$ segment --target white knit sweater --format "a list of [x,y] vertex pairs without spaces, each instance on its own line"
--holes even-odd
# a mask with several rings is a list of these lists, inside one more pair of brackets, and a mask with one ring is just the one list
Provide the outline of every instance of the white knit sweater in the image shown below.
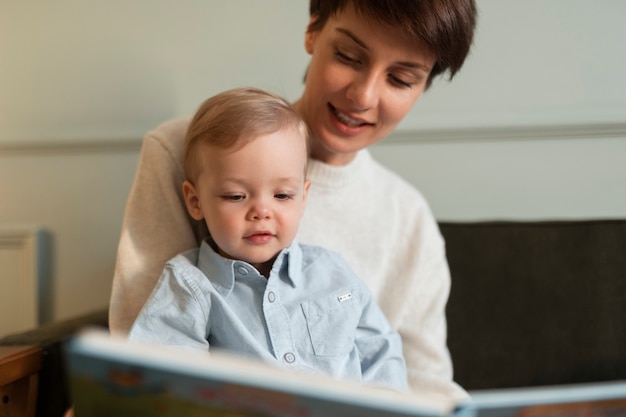
[[[452,381],[452,366],[446,343],[445,307],[449,293],[450,279],[443,241],[434,218],[425,200],[415,188],[374,160],[365,149],[347,166],[335,167],[313,160],[309,161],[308,176],[311,181],[306,210],[297,239],[302,243],[323,246],[341,253],[370,288],[393,328],[398,330],[403,340],[403,348],[408,367],[409,384],[415,390],[433,390],[458,399],[466,398],[466,393]],[[163,124],[147,134],[143,144],[136,176],[127,204],[119,246],[110,307],[110,328],[113,333],[123,334],[127,332],[160,275],[165,262],[178,253],[198,245],[199,239],[206,237],[206,228],[189,217],[184,206],[181,187],[183,181],[182,158],[184,139],[189,119],[177,119]]]

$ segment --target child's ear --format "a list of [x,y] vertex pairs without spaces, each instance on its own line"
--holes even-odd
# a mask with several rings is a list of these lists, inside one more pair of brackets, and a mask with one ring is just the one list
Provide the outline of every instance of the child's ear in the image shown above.
[[[307,179],[306,181],[305,179],[303,194],[303,210],[305,206],[306,208],[306,203],[309,189],[311,184],[311,181]],[[304,213],[304,210],[303,211]]]
[[192,218],[198,221],[203,219],[204,217],[200,204],[200,201],[194,185],[188,181],[184,181],[182,188],[183,190],[183,194],[186,206],[189,213]]

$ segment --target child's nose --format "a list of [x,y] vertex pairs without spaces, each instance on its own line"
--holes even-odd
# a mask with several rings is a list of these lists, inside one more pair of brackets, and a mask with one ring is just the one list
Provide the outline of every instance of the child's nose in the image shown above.
[[270,214],[271,212],[268,207],[264,202],[260,201],[256,201],[252,206],[249,212],[249,218],[252,220],[259,220],[266,219],[270,218]]

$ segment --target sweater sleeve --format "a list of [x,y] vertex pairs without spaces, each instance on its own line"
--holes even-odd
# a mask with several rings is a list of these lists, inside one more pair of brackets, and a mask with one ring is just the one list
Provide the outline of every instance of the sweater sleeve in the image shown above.
[[429,209],[425,208],[416,218],[416,225],[407,229],[414,231],[413,238],[408,245],[409,252],[405,258],[407,262],[404,271],[406,280],[411,283],[411,288],[405,299],[398,330],[402,337],[404,354],[407,362],[409,385],[414,390],[433,390],[460,401],[467,398],[467,393],[453,381],[452,363],[446,343],[447,329],[445,309],[450,289],[450,274],[445,254],[445,244],[436,222]]
[[146,135],[142,144],[136,176],[127,201],[118,248],[116,265],[114,274],[109,315],[109,325],[112,333],[123,335],[127,333],[158,280],[166,261],[181,252],[198,245],[197,225],[187,213],[182,196],[182,184],[184,177],[181,165],[184,142],[188,121],[181,119],[165,123]]

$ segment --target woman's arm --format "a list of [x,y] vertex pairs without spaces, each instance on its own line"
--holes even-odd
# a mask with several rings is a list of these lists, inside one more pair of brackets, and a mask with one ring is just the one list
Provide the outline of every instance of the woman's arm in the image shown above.
[[130,329],[137,315],[150,294],[161,273],[166,261],[182,251],[198,246],[198,242],[202,237],[203,232],[199,225],[188,216],[182,197],[182,183],[184,178],[181,166],[185,135],[188,123],[188,119],[178,119],[162,124],[144,137],[135,179],[127,202],[118,249],[110,306],[109,325],[112,333],[125,335]]
[[453,381],[453,366],[447,346],[447,330],[445,310],[450,290],[450,274],[445,254],[445,243],[439,231],[438,224],[427,209],[421,216],[415,216],[416,223],[408,228],[414,238],[406,240],[406,252],[403,257],[402,276],[407,284],[398,318],[397,328],[402,337],[403,350],[407,363],[409,386],[414,390],[435,390],[458,400],[466,399],[468,395],[460,386]]

